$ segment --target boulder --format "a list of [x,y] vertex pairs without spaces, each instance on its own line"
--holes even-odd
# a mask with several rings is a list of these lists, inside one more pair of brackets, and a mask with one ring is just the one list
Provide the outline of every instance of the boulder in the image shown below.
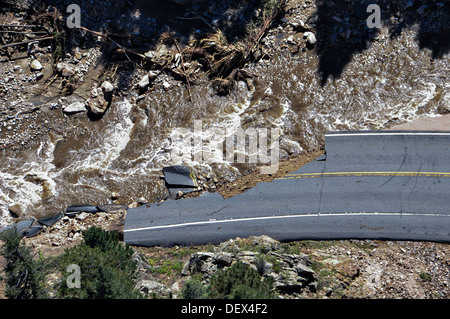
[[274,250],[276,250],[280,248],[280,242],[270,237],[265,235],[260,235],[262,236],[256,236],[250,237],[250,238],[255,246],[261,246],[263,251],[268,252]]
[[112,93],[114,89],[114,86],[108,81],[104,81],[101,86],[102,89],[104,93]]
[[146,257],[142,254],[136,251],[135,250],[132,257],[132,261],[135,263],[138,270],[137,276],[137,280],[141,280],[152,279],[149,275],[151,269],[153,269],[153,268],[148,261]]
[[166,286],[156,281],[152,280],[141,280],[136,284],[135,288],[139,289],[142,293],[149,294],[154,293],[159,296],[161,296],[166,295],[170,293],[170,289]]
[[158,77],[158,73],[155,71],[149,71],[148,75],[149,79],[149,80],[153,81],[154,80]]
[[274,286],[277,289],[281,291],[290,293],[295,292],[300,292],[304,286],[303,278],[302,277],[299,281],[299,278],[296,272],[291,269],[287,268],[284,268],[279,275],[276,276]]
[[64,68],[64,64],[61,62],[60,62],[56,64],[56,68],[57,72],[62,72],[63,68]]
[[64,77],[69,77],[75,74],[75,72],[71,67],[64,65],[61,70],[61,75]]
[[186,262],[184,266],[182,271],[182,275],[188,275],[199,272],[202,273],[207,273],[213,269],[214,269],[214,254],[207,252],[199,252],[190,255],[190,260]]
[[217,248],[218,251],[238,251],[239,249],[239,240],[242,239],[238,237],[234,239],[229,239],[228,241],[220,243],[218,247]]
[[145,74],[139,82],[138,85],[141,90],[142,90],[146,89],[149,85],[150,83],[150,79],[148,73],[146,76]]
[[40,80],[41,79],[45,76],[44,75],[42,72],[40,72],[36,74],[36,81]]
[[214,258],[214,253],[208,252],[198,252],[191,255],[191,259],[198,260],[209,260]]
[[9,212],[12,217],[17,218],[21,216],[23,214],[24,210],[23,206],[20,204],[14,204],[8,208]]
[[81,212],[79,215],[78,213],[76,217],[75,215],[76,220],[82,221],[86,219],[86,218],[90,216],[91,215],[85,212]]
[[36,59],[34,60],[30,63],[30,68],[34,71],[38,71],[42,70],[43,67],[42,66],[39,60]]
[[292,268],[294,268],[298,275],[306,279],[313,280],[314,278],[315,273],[314,270],[313,270],[307,266],[302,264],[303,263],[298,263]]
[[63,111],[66,114],[73,114],[87,111],[85,103],[81,101],[77,101],[77,102],[72,103],[64,108]]
[[251,251],[239,251],[236,256],[237,260],[245,264],[249,264],[250,266],[254,262],[256,257],[256,253]]
[[307,45],[312,46],[314,46],[317,42],[317,40],[315,34],[312,32],[308,31],[304,33],[303,38],[307,40],[306,41]]
[[144,54],[145,57],[151,60],[155,57],[156,53],[155,51],[151,50],[145,53]]
[[230,266],[233,260],[233,255],[230,253],[224,252],[220,252],[216,254],[215,254],[214,258],[215,262],[216,263],[221,266]]
[[110,92],[106,92],[107,94],[104,93],[102,89],[95,86],[94,86],[91,91],[90,96],[86,103],[89,107],[92,113],[96,114],[97,115],[101,115],[105,113],[107,108],[108,108],[110,102],[111,101],[106,98],[109,97]]
[[306,27],[304,22],[302,21],[291,21],[293,22],[289,22],[289,23],[295,31],[302,31],[307,30],[307,27]]

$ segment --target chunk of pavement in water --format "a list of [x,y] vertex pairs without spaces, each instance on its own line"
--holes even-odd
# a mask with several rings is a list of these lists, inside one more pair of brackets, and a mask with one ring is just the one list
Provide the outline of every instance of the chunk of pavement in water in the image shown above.
[[52,226],[60,219],[65,215],[61,212],[58,214],[53,216],[47,217],[42,218],[38,219],[38,223],[42,225],[48,226],[48,227]]
[[191,188],[197,188],[198,186],[197,179],[194,172],[191,167],[184,166],[180,166],[176,165],[176,166],[163,167],[163,172],[165,177],[165,181],[168,188],[184,188],[182,187]]

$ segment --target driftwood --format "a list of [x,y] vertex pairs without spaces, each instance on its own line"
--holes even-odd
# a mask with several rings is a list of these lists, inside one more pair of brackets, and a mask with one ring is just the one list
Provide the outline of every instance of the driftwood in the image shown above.
[[[44,31],[30,31],[29,29],[32,29],[41,28],[40,26],[32,25],[18,25],[0,24],[0,29],[12,29],[10,28],[19,29],[27,29],[29,30],[24,31],[12,30],[0,30],[0,34],[9,34],[24,35],[24,36],[33,34],[48,35],[48,33]],[[12,47],[25,44],[41,41],[53,39],[53,37],[51,36],[48,36],[44,37],[36,38],[24,41],[10,43],[6,45],[4,40],[4,46],[0,46],[0,50],[5,49],[9,47]]]
[[38,26],[32,25],[8,25],[0,24],[0,29],[1,27],[12,28],[35,28]]
[[43,31],[37,31],[31,32],[33,31],[12,31],[4,30],[0,30],[0,33],[4,33],[17,34],[27,35],[36,34],[47,34],[47,32]]
[[55,38],[51,36],[50,37],[38,38],[26,41],[18,42],[5,45],[1,46],[0,45],[0,50],[3,49],[10,47],[31,43],[41,41],[53,39]]
[[178,41],[174,38],[172,38],[173,42],[174,42],[177,49],[180,55],[181,59],[181,65],[183,72],[184,76],[186,80],[187,89],[190,101],[192,102],[192,98],[190,88],[189,74],[186,73],[182,49],[181,51]]
[[100,32],[91,30],[81,26],[78,26],[77,29],[83,30],[87,32],[89,32],[95,35],[105,38],[113,37],[120,38],[131,38],[145,41],[149,41],[153,39],[152,38],[144,36],[140,36],[131,34],[123,34],[113,33],[109,32],[105,33]]

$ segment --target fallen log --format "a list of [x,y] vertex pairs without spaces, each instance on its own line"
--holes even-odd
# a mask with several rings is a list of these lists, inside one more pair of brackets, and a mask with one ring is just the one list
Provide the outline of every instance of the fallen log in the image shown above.
[[49,37],[39,38],[26,41],[18,42],[5,45],[1,46],[0,45],[0,50],[3,49],[10,47],[26,44],[34,42],[47,40],[54,39],[54,37],[52,36]]

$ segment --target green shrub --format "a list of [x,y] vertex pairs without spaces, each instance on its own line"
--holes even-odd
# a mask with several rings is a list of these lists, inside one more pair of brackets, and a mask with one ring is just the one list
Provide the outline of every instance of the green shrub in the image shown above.
[[5,294],[7,298],[14,299],[39,299],[46,298],[47,294],[45,288],[46,263],[41,260],[34,260],[31,249],[26,247],[21,241],[22,236],[14,228],[5,231],[0,234],[0,238],[4,243],[0,255],[5,258],[6,264],[4,269],[5,275],[6,289]]
[[65,298],[104,299],[133,299],[142,297],[140,292],[134,288],[137,269],[136,264],[132,259],[133,250],[130,246],[121,244],[117,233],[103,230],[97,227],[92,227],[88,230],[83,232],[84,242],[77,246],[66,249],[64,253],[60,258],[60,270],[64,275],[68,266],[72,264],[76,264],[80,267],[81,279],[81,288],[69,288],[65,282],[61,283],[59,291],[60,297]]
[[421,272],[419,275],[422,280],[425,281],[430,282],[432,281],[432,277],[430,273],[425,272]]
[[274,297],[273,286],[273,278],[271,277],[263,278],[252,268],[248,265],[241,263],[234,263],[231,267],[218,270],[211,278],[208,291],[208,295],[210,298],[231,299],[252,299],[256,298],[261,299],[272,298]]
[[248,265],[238,262],[229,267],[221,269],[212,275],[208,286],[204,286],[198,278],[189,279],[185,284],[181,292],[182,298],[187,299],[267,299],[276,297],[273,288],[274,279],[271,277],[264,278],[256,271]]
[[181,295],[183,299],[206,299],[208,298],[208,294],[207,287],[202,284],[200,280],[195,278],[190,278],[192,279],[187,280],[184,286],[181,291]]
[[84,241],[85,244],[92,248],[98,247],[104,250],[108,250],[115,249],[117,245],[121,245],[120,244],[119,236],[117,232],[110,231],[106,231],[99,227],[94,226],[85,231],[82,232]]

